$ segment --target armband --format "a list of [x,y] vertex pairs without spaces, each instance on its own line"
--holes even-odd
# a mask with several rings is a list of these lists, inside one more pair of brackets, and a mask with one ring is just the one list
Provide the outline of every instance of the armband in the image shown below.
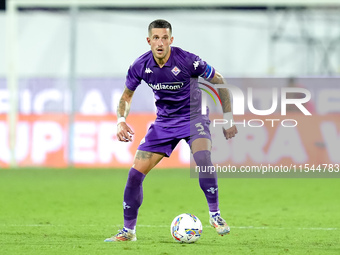
[[215,69],[211,66],[207,64],[204,72],[200,75],[202,78],[209,79],[213,78],[215,73]]

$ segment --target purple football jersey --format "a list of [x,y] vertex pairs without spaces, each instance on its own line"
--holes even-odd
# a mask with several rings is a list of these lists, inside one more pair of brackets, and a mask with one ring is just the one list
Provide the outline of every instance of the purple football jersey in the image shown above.
[[176,47],[171,47],[171,53],[169,59],[161,69],[154,59],[151,50],[136,59],[134,63],[130,66],[126,79],[126,84],[127,88],[133,91],[141,84],[141,80],[144,80],[149,87],[153,90],[155,96],[157,111],[157,116],[156,123],[167,125],[179,125],[188,121],[195,115],[200,114],[201,110],[201,91],[198,87],[197,79],[199,76],[208,79],[213,78],[215,72],[214,68],[201,59],[196,55]]

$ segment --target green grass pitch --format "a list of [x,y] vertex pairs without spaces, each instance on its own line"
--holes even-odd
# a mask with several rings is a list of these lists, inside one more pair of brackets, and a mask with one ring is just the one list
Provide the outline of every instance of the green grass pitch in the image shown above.
[[[0,170],[0,254],[32,254],[36,255],[45,254],[146,254],[150,255],[157,254],[340,254],[340,179],[219,179],[220,207],[223,216],[231,227],[231,233],[220,238],[208,224],[208,208],[203,193],[199,187],[197,179],[189,178],[189,170],[172,169],[151,171],[144,181],[144,201],[141,207],[137,225],[137,242],[119,243],[103,243],[104,239],[116,233],[123,223],[122,208],[122,198],[128,170],[91,169],[20,169],[16,170]],[[174,217],[182,213],[192,213],[199,217],[203,225],[203,232],[199,242],[192,244],[180,244],[175,242],[170,235],[170,224]]]

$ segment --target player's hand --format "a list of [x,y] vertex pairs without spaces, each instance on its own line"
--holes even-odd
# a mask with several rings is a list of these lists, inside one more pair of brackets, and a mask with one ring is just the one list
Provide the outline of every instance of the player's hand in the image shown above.
[[227,129],[223,128],[223,132],[225,137],[227,140],[232,138],[236,136],[235,135],[239,132],[238,131],[235,125],[233,125],[233,126]]
[[120,122],[117,126],[117,137],[119,141],[126,142],[132,142],[132,135],[134,135],[134,133],[130,127],[124,122]]

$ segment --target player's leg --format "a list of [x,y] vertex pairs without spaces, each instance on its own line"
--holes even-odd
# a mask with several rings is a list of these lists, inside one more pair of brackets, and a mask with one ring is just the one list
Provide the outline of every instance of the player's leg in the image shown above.
[[141,206],[143,199],[143,188],[142,184],[146,175],[152,168],[158,164],[160,160],[164,157],[164,153],[157,153],[137,150],[134,160],[133,165],[129,172],[124,192],[124,200],[123,204],[124,214],[124,227],[119,233],[112,237],[105,240],[105,242],[126,241],[136,241],[136,225],[139,207]]
[[[200,186],[206,197],[208,203],[210,220],[210,224],[216,229],[217,233],[221,235],[227,234],[231,231],[225,220],[220,216],[219,203],[217,173],[208,171],[199,171],[199,182]],[[196,165],[200,167],[201,170],[207,170],[209,166],[213,166],[211,159],[211,140],[207,138],[199,138],[192,141],[191,148]]]
[[142,184],[146,175],[152,168],[158,164],[160,160],[164,157],[164,154],[137,150],[133,164],[133,165],[129,172],[127,181],[126,186],[124,192],[124,200],[123,204],[124,212],[124,228],[129,229],[135,231],[136,222],[137,220],[138,210],[142,203],[143,199],[143,188]]
[[205,195],[208,203],[210,215],[215,214],[219,212],[218,189],[217,176],[216,172],[207,171],[213,165],[211,159],[211,141],[206,138],[198,138],[192,142],[191,148],[195,162],[201,171],[199,173],[199,184]]

